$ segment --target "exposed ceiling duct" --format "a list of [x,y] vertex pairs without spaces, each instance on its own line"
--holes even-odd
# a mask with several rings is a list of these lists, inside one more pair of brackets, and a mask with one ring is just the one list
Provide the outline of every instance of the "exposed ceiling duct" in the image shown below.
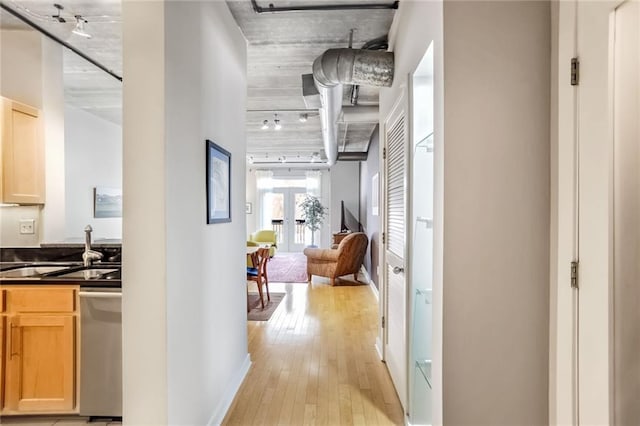
[[266,7],[259,6],[256,0],[251,0],[251,2],[254,12],[259,13],[295,12],[306,11],[335,11],[352,10],[375,9],[398,9],[399,3],[397,0],[387,4],[375,3],[336,4],[297,5],[294,4],[286,6],[275,6],[272,2]]
[[[320,94],[322,107],[319,109],[321,120],[324,146],[328,164],[333,166],[338,158],[338,121],[341,120],[343,87],[344,84],[356,85],[366,85],[380,87],[389,87],[393,84],[394,70],[394,52],[377,51],[358,49],[341,48],[327,50],[314,61],[313,68],[313,73],[315,84]],[[351,107],[348,114],[342,114],[342,121],[347,122],[350,117],[371,120],[374,115],[377,122],[377,106],[375,113],[370,109],[358,111],[358,109],[368,107]]]
[[378,106],[343,106],[339,118],[338,123],[369,123],[374,124],[379,122],[379,110]]
[[338,155],[338,160],[343,161],[366,161],[368,157],[368,152],[340,152]]

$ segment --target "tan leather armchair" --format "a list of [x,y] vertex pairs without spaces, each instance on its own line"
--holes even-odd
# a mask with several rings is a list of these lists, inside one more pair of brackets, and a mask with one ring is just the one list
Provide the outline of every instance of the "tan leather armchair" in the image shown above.
[[328,277],[331,281],[331,285],[335,285],[335,278],[349,274],[353,274],[357,282],[357,275],[363,262],[368,244],[368,239],[365,233],[358,232],[347,236],[340,243],[336,249],[305,248],[304,253],[307,258],[307,272],[310,283],[312,275]]

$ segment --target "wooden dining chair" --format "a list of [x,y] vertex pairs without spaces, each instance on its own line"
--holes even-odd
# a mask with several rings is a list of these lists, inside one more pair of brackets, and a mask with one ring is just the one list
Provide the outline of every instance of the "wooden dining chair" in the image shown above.
[[[270,301],[270,296],[268,284],[267,267],[267,263],[270,257],[269,248],[259,248],[257,251],[251,254],[252,260],[254,267],[247,267],[247,281],[255,281],[257,285],[262,308],[264,309],[264,302],[262,286],[265,285],[267,296],[267,300]],[[248,286],[247,291],[248,293]]]

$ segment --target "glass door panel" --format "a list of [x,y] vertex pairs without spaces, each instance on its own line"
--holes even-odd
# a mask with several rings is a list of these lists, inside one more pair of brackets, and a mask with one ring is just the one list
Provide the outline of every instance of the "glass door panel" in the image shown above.
[[310,238],[305,223],[300,206],[306,195],[305,189],[294,187],[287,188],[274,188],[272,192],[266,193],[264,199],[267,225],[276,232],[278,250],[282,252],[295,252],[302,251],[306,243]]
[[428,50],[412,78],[412,104],[413,132],[411,155],[411,188],[412,198],[411,227],[412,231],[411,250],[411,310],[412,322],[410,332],[410,359],[409,363],[410,381],[410,398],[409,409],[410,423],[416,425],[431,425],[433,418],[433,376],[432,371],[434,355],[433,328],[434,321],[433,302],[434,228],[434,144],[433,73],[433,44]]
[[[305,221],[301,205],[307,195],[306,192],[295,192],[294,197],[294,219],[295,223],[294,240],[294,245],[300,246],[300,250],[307,242],[307,236],[308,230],[305,225]],[[310,241],[310,235],[309,238]]]
[[278,247],[282,250],[282,246],[284,242],[283,238],[285,211],[285,194],[283,191],[275,190],[273,192],[269,192],[265,194],[264,202],[266,218],[267,223],[265,228],[272,228],[276,233],[276,239]]

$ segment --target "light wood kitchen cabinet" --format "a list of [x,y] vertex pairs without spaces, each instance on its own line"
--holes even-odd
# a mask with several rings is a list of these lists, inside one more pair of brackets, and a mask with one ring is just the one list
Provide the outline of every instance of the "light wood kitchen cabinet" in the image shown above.
[[5,343],[5,326],[4,303],[4,290],[0,289],[0,412],[1,414],[4,404],[4,374],[5,352],[4,341]]
[[77,412],[76,396],[77,370],[76,364],[77,356],[77,286],[7,286],[4,290],[5,295],[4,330],[4,381],[2,414],[44,414],[73,413]]
[[0,176],[1,180],[0,191],[0,199],[5,203],[30,204],[44,204],[45,198],[45,177],[44,144],[41,113],[38,109],[6,98],[0,98],[1,102],[0,131]]

